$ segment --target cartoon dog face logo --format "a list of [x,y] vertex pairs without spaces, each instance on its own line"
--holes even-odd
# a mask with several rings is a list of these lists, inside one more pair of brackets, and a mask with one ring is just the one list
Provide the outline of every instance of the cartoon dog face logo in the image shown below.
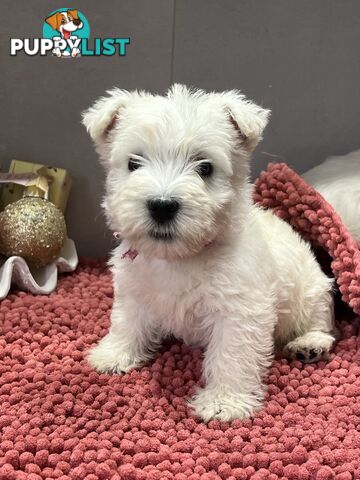
[[[52,29],[59,33],[60,37],[53,37],[54,39],[58,38],[65,42],[69,42],[70,40],[77,40],[78,36],[74,34],[77,30],[81,30],[84,26],[83,22],[79,17],[79,12],[75,9],[69,9],[61,11],[57,11],[45,19],[46,24],[50,25]],[[72,45],[65,49],[57,46],[53,49],[53,54],[59,57],[77,57],[81,54],[79,48]]]
[[73,33],[83,27],[83,23],[80,19],[78,15],[78,10],[72,10],[68,10],[63,12],[56,12],[52,15],[46,18],[45,20],[53,29],[58,31],[65,40],[68,40]]

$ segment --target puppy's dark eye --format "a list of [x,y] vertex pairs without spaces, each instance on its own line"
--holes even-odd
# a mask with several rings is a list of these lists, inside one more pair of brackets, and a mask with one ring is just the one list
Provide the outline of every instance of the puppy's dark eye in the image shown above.
[[131,173],[132,172],[138,169],[141,165],[139,161],[135,159],[131,158],[130,158],[128,162],[128,169]]
[[213,171],[213,167],[211,163],[209,162],[201,162],[196,168],[197,173],[202,177],[209,177],[212,175]]

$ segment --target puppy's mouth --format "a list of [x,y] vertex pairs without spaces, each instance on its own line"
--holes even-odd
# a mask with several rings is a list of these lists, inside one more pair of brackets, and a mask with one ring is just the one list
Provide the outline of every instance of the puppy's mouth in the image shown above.
[[149,236],[154,239],[157,240],[166,242],[170,242],[174,239],[174,235],[168,232],[159,231],[155,230],[152,230],[149,232]]
[[72,33],[72,32],[68,30],[67,31],[64,27],[62,31],[64,39],[67,40],[69,39]]

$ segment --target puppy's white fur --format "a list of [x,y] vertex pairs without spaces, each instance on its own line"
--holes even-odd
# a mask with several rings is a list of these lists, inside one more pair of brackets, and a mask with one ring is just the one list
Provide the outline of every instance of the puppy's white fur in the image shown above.
[[[329,350],[334,340],[333,327],[332,282],[321,271],[308,245],[286,224],[272,214],[253,205],[248,177],[250,155],[261,137],[270,113],[247,100],[237,91],[206,93],[200,90],[192,91],[181,85],[174,85],[165,97],[137,91],[131,92],[115,89],[84,113],[83,120],[107,169],[106,195],[104,205],[110,228],[121,233],[124,242],[113,251],[112,262],[115,293],[110,332],[89,354],[90,364],[100,372],[126,372],[148,361],[164,337],[172,334],[190,344],[202,346],[205,350],[203,370],[206,387],[198,390],[191,402],[197,414],[206,421],[212,418],[227,420],[246,417],[262,406],[265,391],[263,377],[272,359],[275,338],[290,356],[300,355],[305,361],[315,361]],[[174,222],[167,226],[155,225],[146,207],[147,199],[178,198],[181,205]],[[199,165],[205,161],[213,163],[213,175],[207,178],[199,176]],[[132,155],[141,162],[141,167],[130,173],[127,162]],[[150,234],[154,229],[172,236],[172,240],[154,239]],[[132,261],[123,254],[130,249],[135,249],[139,255]]]
[[335,209],[352,235],[360,245],[360,150],[358,150],[343,156],[330,157],[321,164],[308,171],[303,175],[304,179],[315,187],[322,195]]

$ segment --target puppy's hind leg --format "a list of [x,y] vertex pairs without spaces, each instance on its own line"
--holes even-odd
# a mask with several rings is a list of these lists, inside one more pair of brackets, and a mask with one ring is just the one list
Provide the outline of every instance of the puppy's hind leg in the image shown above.
[[296,338],[287,343],[284,349],[284,355],[291,359],[297,359],[305,363],[309,363],[316,362],[322,359],[327,359],[330,351],[336,339],[336,330],[334,320],[334,315],[333,298],[331,292],[325,292],[317,300],[313,308],[309,318],[303,320],[303,324],[300,327],[302,331]]
[[285,346],[284,352],[285,356],[291,359],[295,358],[304,363],[311,363],[316,362],[322,359],[327,359],[332,346],[335,340],[335,334],[314,330],[306,333],[296,338]]

